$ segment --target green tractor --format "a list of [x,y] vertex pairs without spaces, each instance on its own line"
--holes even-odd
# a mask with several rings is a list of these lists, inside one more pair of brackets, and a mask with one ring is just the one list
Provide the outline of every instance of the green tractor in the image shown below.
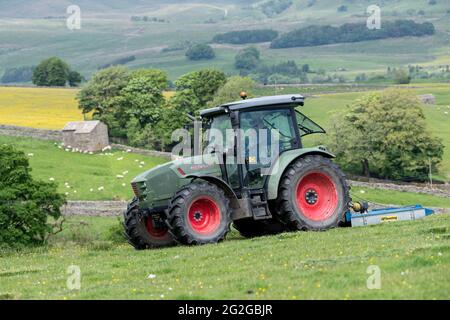
[[[345,224],[345,216],[351,204],[348,186],[342,171],[332,160],[335,156],[324,147],[303,148],[302,137],[312,134],[325,132],[321,127],[297,110],[305,102],[302,95],[286,95],[249,99],[243,100],[202,111],[200,115],[204,124],[210,129],[234,131],[234,142],[222,148],[216,148],[208,155],[221,161],[212,164],[208,161],[199,163],[198,156],[176,160],[141,174],[131,182],[135,197],[124,214],[125,233],[131,245],[138,250],[170,246],[176,244],[197,245],[221,242],[230,231],[231,223],[244,237],[254,237],[288,231],[303,230],[319,231],[326,230]],[[269,146],[274,140],[257,136],[253,143],[239,137],[240,133],[250,129],[265,130],[276,130],[279,134],[279,140],[276,145],[277,152],[257,152],[257,156],[252,156],[251,150],[260,148],[264,143]],[[265,154],[264,160],[258,155]],[[211,146],[215,141],[208,141]]]

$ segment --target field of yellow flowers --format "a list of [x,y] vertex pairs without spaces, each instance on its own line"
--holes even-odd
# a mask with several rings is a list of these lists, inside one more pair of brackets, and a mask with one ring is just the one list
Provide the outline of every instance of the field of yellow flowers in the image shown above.
[[[43,129],[53,129],[58,130],[63,128],[67,122],[84,120],[83,115],[78,107],[78,103],[76,100],[76,95],[79,89],[53,88],[37,88],[15,87],[0,87],[0,124],[22,126]],[[173,92],[165,92],[164,95],[167,99],[173,96]]]
[[83,120],[83,116],[75,98],[78,89],[33,88],[6,87],[0,87],[0,124],[4,124],[46,129],[62,129],[67,122]]

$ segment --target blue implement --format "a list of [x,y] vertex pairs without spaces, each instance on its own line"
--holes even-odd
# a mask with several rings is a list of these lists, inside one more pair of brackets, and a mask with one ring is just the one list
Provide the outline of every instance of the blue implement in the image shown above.
[[435,213],[433,210],[425,208],[420,205],[405,207],[380,209],[368,211],[367,213],[353,213],[349,212],[346,214],[346,218],[347,222],[351,222],[352,227],[356,227],[369,225],[373,225],[397,221],[410,221],[424,218]]

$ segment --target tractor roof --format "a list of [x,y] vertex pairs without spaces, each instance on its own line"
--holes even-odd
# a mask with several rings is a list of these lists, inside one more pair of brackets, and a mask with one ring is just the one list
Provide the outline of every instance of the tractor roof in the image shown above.
[[295,104],[303,107],[305,98],[301,95],[297,94],[298,95],[285,95],[269,96],[251,99],[243,100],[238,101],[221,105],[217,107],[201,111],[200,114],[202,118],[206,118],[210,117],[230,111],[242,110],[251,108],[255,108],[269,106],[283,106]]

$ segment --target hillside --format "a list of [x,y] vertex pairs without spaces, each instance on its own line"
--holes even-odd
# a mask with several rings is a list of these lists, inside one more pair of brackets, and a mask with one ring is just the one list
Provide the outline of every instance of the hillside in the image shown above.
[[[235,53],[243,46],[229,45],[214,45],[217,55],[213,61],[187,62],[183,49],[163,53],[162,49],[169,47],[179,47],[184,41],[199,42],[209,42],[216,34],[236,30],[271,28],[283,33],[312,24],[329,24],[337,26],[348,22],[363,23],[367,18],[366,9],[371,1],[331,0],[292,1],[292,5],[283,11],[272,15],[267,8],[268,1],[257,1],[245,2],[220,0],[212,1],[146,1],[142,0],[114,1],[78,1],[82,12],[82,30],[69,31],[65,26],[66,8],[70,1],[21,0],[12,5],[5,1],[0,1],[0,75],[6,68],[35,65],[42,59],[55,54],[67,61],[87,78],[101,66],[119,59],[134,56],[135,60],[126,65],[133,67],[159,67],[169,72],[171,80],[191,70],[212,66],[230,73],[237,73],[233,66]],[[412,1],[402,0],[379,0],[382,11],[382,18],[387,20],[402,19],[412,19],[418,22],[432,22],[438,30],[434,36],[419,39],[414,38],[390,39],[314,47],[271,50],[266,43],[258,45],[264,62],[271,63],[291,59],[301,64],[308,63],[314,69],[321,69],[343,75],[350,79],[362,72],[384,72],[388,66],[397,67],[412,64],[422,64],[433,68],[450,63],[449,37],[450,27],[450,0],[437,0],[437,5],[429,5],[427,0]],[[132,21],[131,16],[156,18],[164,22],[144,21]],[[345,6],[347,11],[337,12],[339,6]]]

